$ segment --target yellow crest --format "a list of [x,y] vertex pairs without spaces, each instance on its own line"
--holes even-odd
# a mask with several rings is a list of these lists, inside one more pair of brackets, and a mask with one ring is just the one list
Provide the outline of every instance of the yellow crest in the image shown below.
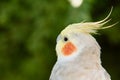
[[103,29],[109,28],[117,24],[118,22],[108,26],[103,26],[111,20],[112,19],[108,19],[112,12],[113,7],[112,9],[111,7],[111,10],[107,17],[104,19],[100,21],[96,22],[88,22],[76,23],[69,25],[67,25],[69,26],[65,28],[62,32],[63,34],[67,32],[72,32],[74,31],[77,32],[75,31],[79,32],[91,34],[92,33],[96,34],[98,30]]

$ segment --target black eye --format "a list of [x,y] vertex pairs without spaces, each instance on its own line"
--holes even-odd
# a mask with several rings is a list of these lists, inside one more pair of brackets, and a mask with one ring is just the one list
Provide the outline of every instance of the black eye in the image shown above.
[[64,41],[68,41],[68,38],[66,37],[64,37]]

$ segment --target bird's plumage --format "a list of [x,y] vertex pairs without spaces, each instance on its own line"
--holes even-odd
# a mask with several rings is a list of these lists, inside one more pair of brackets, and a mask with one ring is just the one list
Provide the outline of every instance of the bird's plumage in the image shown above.
[[105,27],[101,27],[110,20],[107,20],[110,14],[105,18],[106,19],[97,22],[93,22],[77,23],[69,25],[60,33],[57,39],[57,43],[56,47],[57,57],[58,55],[57,61],[51,73],[50,80],[111,80],[109,75],[103,67],[102,68],[100,57],[100,47],[98,43],[97,42],[94,37],[92,37],[91,33],[95,33],[98,31],[96,30],[112,27],[110,26],[114,26],[113,25]]
[[[94,50],[93,52],[88,50],[87,50],[82,54],[81,52],[81,55],[75,56],[77,57],[73,59],[68,61],[57,61],[55,65],[51,74],[50,80],[110,80],[110,76],[109,75],[104,69],[101,65],[101,62],[99,58],[99,54],[97,54],[95,53],[99,51]],[[94,55],[91,55],[92,54]]]

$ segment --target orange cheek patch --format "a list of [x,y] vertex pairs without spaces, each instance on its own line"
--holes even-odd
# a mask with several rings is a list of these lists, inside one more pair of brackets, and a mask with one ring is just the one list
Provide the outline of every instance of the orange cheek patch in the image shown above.
[[62,49],[62,53],[63,51],[64,55],[67,55],[65,56],[72,54],[75,50],[76,52],[76,48],[71,42],[67,42]]

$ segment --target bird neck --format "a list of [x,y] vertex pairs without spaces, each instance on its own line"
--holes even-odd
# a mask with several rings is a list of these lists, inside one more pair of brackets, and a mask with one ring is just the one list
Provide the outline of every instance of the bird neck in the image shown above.
[[96,67],[101,66],[100,53],[100,49],[99,49],[91,48],[93,49],[88,49],[87,51],[87,49],[83,51],[85,52],[83,52],[78,56],[77,60],[81,66],[82,64],[83,67],[92,68],[98,68]]

